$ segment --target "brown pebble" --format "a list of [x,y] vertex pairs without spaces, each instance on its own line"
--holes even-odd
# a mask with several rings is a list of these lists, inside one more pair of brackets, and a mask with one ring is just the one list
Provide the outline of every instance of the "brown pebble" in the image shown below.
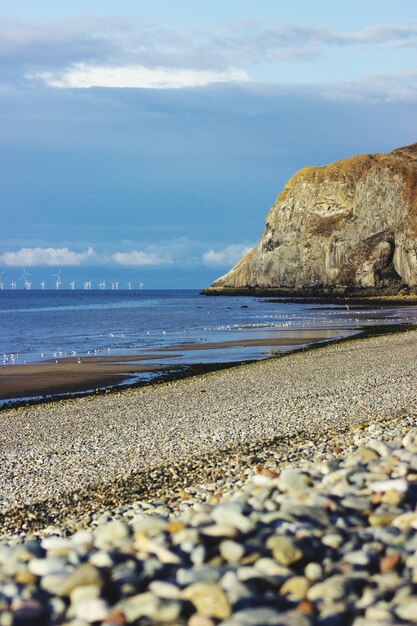
[[296,610],[305,614],[310,615],[314,614],[314,605],[310,602],[307,600],[303,600],[296,606]]
[[117,626],[124,626],[127,622],[126,618],[124,613],[115,611],[108,614],[103,622],[103,624],[111,624]]
[[183,522],[175,520],[167,524],[166,528],[165,528],[167,532],[171,533],[169,534],[174,534],[179,531],[183,530],[185,528],[185,524]]
[[329,498],[323,503],[322,507],[324,510],[328,510],[333,511],[337,510],[337,504],[331,499]]
[[343,448],[339,447],[336,447],[334,451],[337,454],[341,454],[339,453],[343,452]]
[[395,519],[396,515],[391,513],[385,513],[383,512],[379,514],[377,513],[371,513],[368,518],[369,525],[374,528],[378,528],[390,525],[393,520]]
[[389,490],[383,494],[382,497],[382,502],[385,503],[394,505],[398,505],[399,504],[403,501],[404,497],[404,493],[400,492],[396,490]]
[[251,565],[257,561],[261,556],[258,552],[252,552],[241,559],[242,564],[245,565]]
[[18,572],[15,579],[16,583],[24,585],[31,585],[36,583],[37,577],[28,570],[24,570],[19,572]]
[[275,478],[279,477],[280,473],[261,466],[256,466],[255,471],[256,469],[256,473],[263,475],[270,478]]
[[372,504],[377,505],[381,504],[382,500],[382,494],[379,492],[372,494],[370,499]]
[[380,563],[380,573],[387,573],[395,570],[401,561],[401,557],[399,553],[395,553],[384,556],[381,560]]

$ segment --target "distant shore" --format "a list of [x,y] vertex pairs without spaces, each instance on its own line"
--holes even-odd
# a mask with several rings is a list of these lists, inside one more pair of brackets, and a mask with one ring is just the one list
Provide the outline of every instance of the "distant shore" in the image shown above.
[[335,287],[303,289],[286,288],[248,287],[235,288],[229,287],[210,287],[200,291],[205,296],[251,296],[256,297],[279,298],[281,302],[312,304],[322,303],[341,304],[369,304],[394,305],[417,304],[417,288],[391,289],[339,288]]

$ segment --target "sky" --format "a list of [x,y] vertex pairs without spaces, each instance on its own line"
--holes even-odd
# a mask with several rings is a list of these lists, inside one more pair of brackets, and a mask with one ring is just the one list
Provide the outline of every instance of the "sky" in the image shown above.
[[120,288],[144,282],[146,288],[203,288],[225,272],[259,240],[269,208],[290,176],[304,165],[321,165],[360,153],[386,152],[417,141],[417,2],[413,0],[351,0],[343,5],[332,0],[210,0],[74,0],[65,3],[54,0],[0,0],[0,280],[6,289],[23,287],[23,266],[34,289],[44,280],[52,289],[59,270],[63,289],[74,279],[80,289],[85,281],[119,281]]

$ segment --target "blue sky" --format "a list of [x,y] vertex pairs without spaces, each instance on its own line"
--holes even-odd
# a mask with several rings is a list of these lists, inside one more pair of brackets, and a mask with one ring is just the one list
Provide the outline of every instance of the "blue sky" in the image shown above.
[[84,279],[144,282],[148,288],[202,288],[233,265],[260,237],[267,211],[289,176],[304,165],[320,165],[361,152],[383,152],[417,141],[417,4],[414,0],[350,2],[343,7],[333,1],[213,0],[208,4],[193,0],[87,0],[65,3],[37,0],[0,1],[0,167],[1,211],[0,269],[6,288],[21,275],[23,264],[32,275],[33,288],[43,279],[52,287],[52,276],[60,267],[64,287],[75,278],[80,285]]

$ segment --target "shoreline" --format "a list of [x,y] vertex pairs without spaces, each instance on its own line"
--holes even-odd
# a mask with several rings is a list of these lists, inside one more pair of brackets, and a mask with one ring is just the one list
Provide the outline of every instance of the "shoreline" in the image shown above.
[[[287,337],[251,338],[213,342],[177,344],[151,354],[73,357],[67,357],[36,363],[7,365],[0,368],[0,402],[6,403],[9,408],[23,401],[27,405],[39,402],[80,395],[103,393],[123,388],[142,386],[156,381],[137,380],[141,374],[158,374],[159,382],[183,377],[187,370],[191,376],[203,370],[212,371],[228,366],[261,359],[243,358],[239,361],[202,363],[193,364],[183,363],[175,364],[175,359],[193,351],[226,350],[232,348],[262,347],[267,348],[282,348],[284,352],[289,352],[298,346],[303,347],[327,342],[329,331],[303,329],[289,332]],[[160,362],[144,364],[145,361]]]
[[417,288],[406,288],[402,290],[382,289],[349,288],[345,287],[300,289],[289,288],[247,287],[238,288],[230,287],[209,287],[199,292],[203,295],[211,297],[220,297],[247,296],[267,298],[280,298],[279,302],[302,303],[357,304],[373,304],[377,303],[391,305],[417,304]]
[[[132,388],[136,388],[178,380],[210,372],[237,367],[243,364],[280,358],[291,353],[316,349],[344,341],[365,339],[368,337],[412,331],[417,325],[413,323],[399,323],[356,328],[354,334],[344,337],[325,338],[328,331],[313,330],[305,329],[297,331],[298,337],[243,339],[169,346],[153,354],[99,356],[69,357],[37,363],[7,365],[0,369],[0,412],[13,408],[42,404],[80,397],[113,393]],[[226,350],[231,347],[248,347],[293,348],[259,359],[248,358],[236,361],[184,364],[168,364],[183,353],[216,349]],[[168,363],[149,364],[142,365],[144,361],[157,361],[167,359]],[[142,374],[157,375],[149,380],[138,378]]]
[[[1,530],[7,533],[33,529],[89,514],[102,508],[146,498],[156,499],[168,491],[183,488],[193,482],[215,480],[219,473],[238,470],[244,457],[250,455],[252,463],[269,448],[279,450],[305,445],[319,447],[325,437],[339,438],[342,443],[346,433],[361,425],[398,419],[417,405],[417,397],[412,372],[417,373],[417,329],[407,332],[358,340],[350,339],[312,350],[294,352],[278,359],[271,359],[169,383],[128,390],[100,397],[90,396],[72,400],[12,409],[1,414],[3,422],[2,447],[4,451],[3,473],[4,496],[1,511]],[[105,481],[100,469],[105,468]]]

